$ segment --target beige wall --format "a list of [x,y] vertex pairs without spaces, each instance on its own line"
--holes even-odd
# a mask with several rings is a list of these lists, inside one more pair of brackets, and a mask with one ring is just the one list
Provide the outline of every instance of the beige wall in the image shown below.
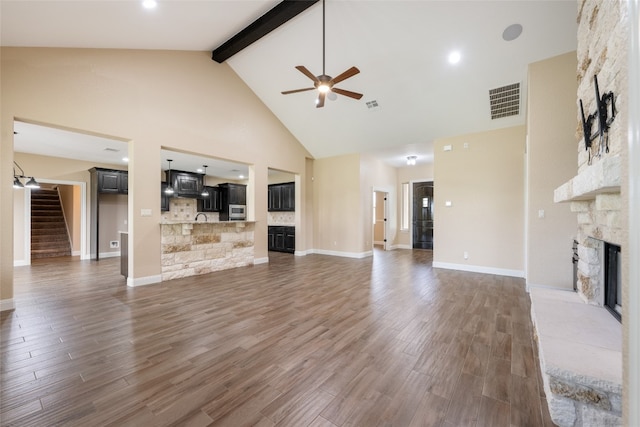
[[[412,197],[412,187],[411,183],[416,182],[423,182],[434,181],[434,167],[433,163],[414,165],[396,169],[397,178],[396,191],[398,195],[398,200],[396,205],[397,223],[398,232],[393,243],[394,247],[405,248],[412,248],[412,238],[411,229],[405,231],[400,229],[401,225],[401,219],[402,209],[401,205],[402,183],[410,183],[410,192],[409,197]],[[411,209],[412,202],[410,200],[409,205],[410,222],[412,214]]]
[[[524,275],[524,161],[525,129],[523,125],[503,129],[436,140],[434,146],[435,157],[434,164],[434,266],[464,269],[510,275]],[[452,145],[452,151],[443,151],[446,145]],[[445,201],[452,201],[452,207],[445,207]],[[468,260],[463,257],[464,251],[468,252]]]
[[570,261],[572,243],[575,237],[577,225],[576,214],[571,212],[569,203],[553,203],[554,190],[575,175],[577,170],[575,137],[577,108],[576,103],[577,82],[576,77],[577,58],[575,51],[531,64],[528,71],[527,143],[526,260],[526,277],[528,285],[540,285],[572,289],[572,265]]
[[360,156],[356,154],[316,159],[313,166],[314,171],[313,190],[313,204],[316,208],[314,212],[314,249],[321,253],[339,253],[343,255],[357,256],[362,253],[363,245],[363,236],[361,224],[363,217],[360,189]]
[[120,253],[120,248],[110,248],[110,241],[120,241],[121,236],[119,232],[128,232],[127,220],[128,206],[127,195],[119,194],[100,194],[99,197],[99,246],[99,253],[101,257]]
[[[291,171],[305,178],[305,160],[310,155],[227,65],[211,61],[209,52],[72,49],[1,48],[2,168],[0,202],[2,266],[2,299],[11,299],[13,295],[13,195],[11,186],[11,166],[13,158],[12,122],[15,118],[129,141],[129,188],[130,272],[133,284],[160,280],[160,183],[158,177],[161,148],[171,149],[250,164],[255,187],[252,206],[266,206],[267,168]],[[255,210],[253,217],[256,221],[256,258],[267,258],[266,210]],[[141,209],[152,209],[151,217],[141,217]]]

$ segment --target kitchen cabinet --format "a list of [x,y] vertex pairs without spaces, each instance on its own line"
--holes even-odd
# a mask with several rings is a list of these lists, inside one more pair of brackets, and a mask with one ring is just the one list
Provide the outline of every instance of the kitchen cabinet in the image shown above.
[[220,221],[238,220],[242,220],[246,219],[246,185],[233,183],[226,183],[222,184],[219,184],[220,198],[220,205],[221,205],[219,217]]
[[166,182],[161,182],[161,212],[166,212],[170,210],[170,200],[171,196],[170,196],[165,193],[165,189],[169,186]]
[[171,170],[166,172],[168,176],[168,182],[170,182],[174,190],[174,196],[181,197],[199,198],[203,187],[203,175],[201,174],[176,170]]
[[105,169],[101,168],[92,168],[90,171],[92,180],[96,180],[97,184],[97,193],[118,194],[128,194],[128,172],[126,171]]
[[276,184],[272,184],[268,186],[268,211],[295,211],[295,183],[291,182],[290,183]]
[[198,201],[198,212],[221,212],[221,196],[219,187],[205,186],[209,193],[209,196],[205,197],[199,196],[201,197]]
[[221,199],[222,209],[224,209],[226,205],[246,205],[246,185],[242,184],[232,183],[224,183],[219,185],[221,195]]
[[268,226],[268,250],[282,252],[291,253],[295,253],[295,227],[291,226]]

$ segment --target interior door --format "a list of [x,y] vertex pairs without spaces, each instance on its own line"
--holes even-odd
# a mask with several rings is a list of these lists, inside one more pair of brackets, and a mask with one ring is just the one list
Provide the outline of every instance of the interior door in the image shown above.
[[413,184],[413,249],[433,249],[433,228],[434,224],[433,211],[433,182],[419,182]]

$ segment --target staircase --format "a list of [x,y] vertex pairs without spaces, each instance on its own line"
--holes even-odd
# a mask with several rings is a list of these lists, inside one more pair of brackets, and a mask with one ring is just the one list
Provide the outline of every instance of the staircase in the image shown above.
[[60,201],[58,190],[38,189],[31,190],[31,259],[52,257],[71,256],[71,248],[67,229]]

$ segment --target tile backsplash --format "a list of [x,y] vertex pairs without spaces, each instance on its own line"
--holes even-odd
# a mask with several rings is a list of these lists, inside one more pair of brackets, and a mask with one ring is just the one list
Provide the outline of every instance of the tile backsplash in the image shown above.
[[[175,197],[170,199],[170,208],[168,212],[162,212],[162,220],[173,221],[189,221],[194,220],[198,212],[197,209],[197,200],[188,198],[179,198]],[[206,214],[207,222],[215,222],[219,220],[219,212],[207,212]]]
[[291,225],[289,226],[295,225],[295,212],[268,212],[268,225]]

